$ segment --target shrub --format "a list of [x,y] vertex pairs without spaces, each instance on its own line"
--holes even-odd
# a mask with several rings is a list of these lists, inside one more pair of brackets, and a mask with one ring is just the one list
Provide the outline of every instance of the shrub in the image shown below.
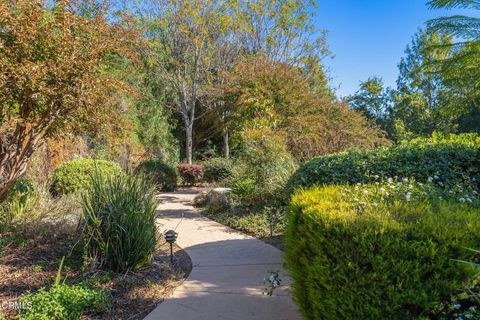
[[118,272],[123,272],[130,269],[135,269],[148,265],[154,253],[157,241],[156,210],[157,205],[154,195],[154,190],[142,179],[128,175],[121,175],[110,178],[96,175],[88,193],[82,195],[83,209],[85,224],[84,238],[86,255],[89,263],[97,266]]
[[89,187],[92,181],[92,175],[96,172],[101,175],[106,176],[113,176],[123,171],[121,167],[115,162],[103,160],[85,159],[77,159],[63,163],[58,167],[57,167],[53,175],[53,180],[51,188],[54,193],[60,195],[82,191]]
[[142,162],[136,167],[135,172],[142,175],[150,182],[155,185],[158,190],[165,191],[174,191],[177,185],[178,176],[174,168],[167,164],[161,160],[147,160]]
[[[244,132],[240,159],[242,171],[238,173],[235,179],[247,183],[251,186],[250,191],[251,199],[243,199],[249,203],[260,204],[278,202],[284,199],[283,195],[285,184],[296,167],[295,162],[289,153],[286,146],[286,142],[283,136],[268,129],[249,129]],[[235,180],[232,186],[234,190],[241,190]],[[244,192],[243,196],[247,195]]]
[[293,287],[294,297],[306,319],[350,319],[354,314],[357,319],[426,319],[432,316],[439,304],[450,299],[458,290],[474,284],[479,271],[466,264],[457,263],[451,259],[475,261],[475,253],[463,249],[480,247],[480,221],[477,207],[453,200],[435,201],[431,196],[411,197],[409,193],[409,183],[404,190],[383,201],[380,194],[369,198],[370,203],[356,197],[361,194],[368,195],[381,187],[357,187],[357,190],[339,186],[316,187],[309,190],[298,190],[292,197],[285,239],[285,248],[287,264],[294,282]]
[[184,184],[190,185],[194,185],[200,182],[203,176],[203,170],[201,166],[200,165],[190,164],[181,164],[177,166],[177,169],[179,173],[179,174],[182,179]]
[[417,181],[424,182],[437,175],[441,183],[446,186],[460,183],[467,178],[475,178],[477,185],[480,181],[480,136],[473,134],[463,134],[461,135],[435,135],[431,138],[425,139],[417,139],[387,148],[382,148],[370,151],[355,151],[347,153],[340,153],[316,158],[303,165],[290,179],[287,185],[287,191],[290,195],[298,187],[310,187],[314,185],[331,184],[347,184],[371,182],[376,175],[384,178],[391,177],[414,177]]
[[233,165],[231,160],[224,158],[213,158],[206,161],[202,164],[204,172],[203,177],[204,180],[209,183],[216,182],[220,182],[225,180],[232,176],[233,172]]

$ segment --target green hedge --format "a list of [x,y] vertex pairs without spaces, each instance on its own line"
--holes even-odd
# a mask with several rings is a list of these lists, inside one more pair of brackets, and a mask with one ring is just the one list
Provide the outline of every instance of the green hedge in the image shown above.
[[118,163],[105,160],[83,159],[77,159],[63,163],[57,167],[53,175],[51,190],[56,194],[60,195],[72,193],[86,189],[91,185],[92,180],[92,176],[96,171],[99,175],[111,177],[116,175],[122,172],[122,170]]
[[297,187],[310,187],[314,185],[331,184],[369,183],[376,175],[382,178],[395,177],[412,177],[419,181],[424,182],[437,175],[440,183],[447,185],[454,185],[468,178],[475,180],[478,186],[480,179],[480,136],[474,134],[446,135],[436,135],[427,139],[418,139],[386,148],[382,148],[369,151],[356,151],[325,156],[313,159],[305,164],[291,176],[287,185],[287,194],[292,194]]
[[177,186],[178,176],[175,168],[171,166],[160,160],[147,160],[142,162],[136,167],[135,172],[138,174],[144,175],[147,180],[156,186],[157,189],[163,191],[174,191]]
[[354,203],[352,193],[346,192],[339,186],[329,186],[297,191],[292,198],[285,239],[285,248],[287,264],[294,282],[293,287],[294,297],[306,319],[423,319],[434,318],[435,310],[459,290],[471,286],[480,269],[451,260],[475,261],[475,254],[464,247],[480,248],[480,221],[478,208],[453,201],[434,201],[428,198],[408,201],[394,200],[369,206],[364,203]]

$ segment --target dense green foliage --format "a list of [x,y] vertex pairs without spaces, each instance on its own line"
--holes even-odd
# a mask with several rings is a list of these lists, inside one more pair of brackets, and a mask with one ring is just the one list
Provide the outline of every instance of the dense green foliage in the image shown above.
[[155,199],[153,189],[142,179],[128,175],[120,175],[112,178],[96,175],[88,193],[82,195],[83,205],[83,213],[85,221],[85,229],[83,237],[85,246],[85,253],[89,263],[99,267],[118,272],[135,269],[148,265],[156,249],[157,240],[156,211],[157,203]]
[[231,160],[224,158],[212,158],[202,163],[203,171],[203,179],[209,183],[222,181],[232,176],[233,172],[233,164]]
[[267,129],[256,130],[252,129],[245,131],[243,137],[243,147],[240,160],[242,170],[235,175],[232,185],[234,194],[237,195],[242,202],[250,205],[254,204],[277,203],[283,201],[283,191],[286,183],[289,177],[295,170],[296,164],[293,158],[287,150],[286,142],[282,135],[274,133]]
[[21,301],[26,306],[31,305],[31,308],[25,307],[22,311],[19,319],[26,320],[75,320],[79,319],[87,312],[105,312],[110,306],[110,297],[107,290],[93,289],[83,285],[76,285],[61,284],[50,287],[49,291],[43,288],[33,294],[28,294],[22,297]]
[[385,178],[404,177],[413,177],[418,181],[424,182],[436,177],[446,186],[455,184],[463,181],[467,178],[473,178],[478,185],[480,178],[480,136],[473,134],[464,134],[460,135],[435,135],[431,138],[425,139],[421,138],[395,145],[388,148],[382,148],[369,151],[357,151],[330,155],[313,159],[301,167],[290,179],[287,189],[290,194],[295,188],[326,184],[346,184],[361,183],[371,181],[377,176]]
[[287,265],[294,280],[293,290],[295,299],[306,319],[348,319],[353,315],[359,319],[414,319],[435,317],[444,303],[460,289],[473,286],[479,271],[466,264],[456,263],[453,259],[475,261],[475,254],[463,247],[480,247],[480,221],[478,217],[478,199],[475,206],[452,198],[441,200],[426,193],[409,182],[399,184],[391,182],[386,185],[353,187],[330,186],[298,191],[292,198],[285,241]]
[[84,190],[90,186],[92,182],[92,177],[96,174],[111,177],[122,172],[121,166],[114,162],[105,160],[83,159],[77,159],[60,164],[55,171],[53,175],[51,188],[54,193],[60,195],[77,192]]
[[174,191],[177,185],[178,176],[176,170],[171,166],[161,160],[147,160],[140,163],[135,169],[135,173],[142,175],[158,189],[156,190],[167,191]]

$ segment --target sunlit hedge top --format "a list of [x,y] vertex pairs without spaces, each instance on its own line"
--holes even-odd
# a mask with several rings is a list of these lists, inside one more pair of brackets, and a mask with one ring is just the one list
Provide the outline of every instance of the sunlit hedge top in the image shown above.
[[480,179],[480,136],[476,134],[442,135],[437,135],[427,139],[417,139],[392,146],[388,148],[381,148],[369,151],[363,150],[334,154],[315,158],[303,165],[290,179],[286,189],[290,195],[297,187],[309,187],[313,185],[367,183],[379,178],[413,177],[418,181],[423,182],[434,178],[444,185],[452,185],[470,178],[477,184]]

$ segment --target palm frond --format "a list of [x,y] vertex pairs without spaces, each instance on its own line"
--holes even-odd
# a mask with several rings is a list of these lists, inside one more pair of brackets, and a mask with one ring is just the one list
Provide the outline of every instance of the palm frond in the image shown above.
[[438,31],[442,33],[450,35],[461,38],[468,39],[472,41],[480,40],[480,18],[458,15],[454,16],[437,18],[429,21],[427,23],[428,28]]
[[427,2],[428,6],[433,9],[438,9],[442,8],[449,9],[456,8],[469,9],[467,8],[476,9],[480,9],[480,1],[478,0],[431,0]]

